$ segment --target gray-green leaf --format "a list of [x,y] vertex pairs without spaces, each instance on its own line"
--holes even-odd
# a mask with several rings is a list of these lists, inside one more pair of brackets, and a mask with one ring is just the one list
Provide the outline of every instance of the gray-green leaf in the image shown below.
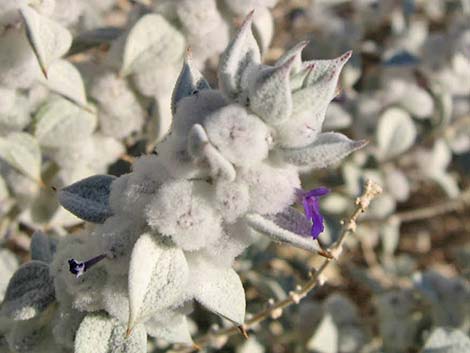
[[62,189],[58,193],[58,200],[61,205],[76,216],[86,221],[97,223],[102,223],[113,214],[109,204],[109,197],[111,189],[111,183],[117,178],[110,175],[97,175],[79,181]]
[[40,231],[35,231],[32,236],[31,243],[31,259],[41,261],[45,263],[51,263],[53,258],[53,254],[55,250],[56,245],[47,235]]
[[53,280],[50,273],[48,264],[38,261],[32,261],[21,266],[12,277],[7,288],[1,311],[1,314],[9,317],[15,320],[27,320],[33,318],[46,309],[55,299],[55,290]]

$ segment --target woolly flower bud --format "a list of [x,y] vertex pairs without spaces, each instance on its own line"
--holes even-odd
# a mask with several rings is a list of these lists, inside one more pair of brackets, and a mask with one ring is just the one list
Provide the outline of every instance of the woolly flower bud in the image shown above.
[[204,123],[208,135],[210,140],[220,151],[227,159],[236,165],[250,165],[265,159],[269,151],[269,144],[270,136],[268,127],[256,116],[248,114],[245,108],[239,105],[232,104],[211,114]]
[[290,166],[277,167],[270,164],[261,164],[241,172],[240,180],[248,184],[250,195],[250,211],[262,214],[272,214],[280,212],[290,205],[295,201],[295,189],[300,187],[300,182],[296,169]]
[[208,115],[217,111],[228,104],[226,98],[222,95],[220,91],[214,90],[202,90],[182,99],[178,102],[175,115],[173,119],[172,129],[175,133],[186,136],[189,131],[194,124],[201,124]]
[[160,160],[173,178],[190,178],[196,176],[199,172],[194,165],[191,157],[188,152],[186,138],[180,136],[175,134],[170,134],[157,146],[156,151]]
[[219,181],[216,186],[215,195],[216,207],[219,211],[226,222],[231,223],[247,211],[249,206],[249,194],[248,187],[245,183],[227,182]]
[[110,202],[110,206],[114,213],[127,213],[135,217],[139,218],[143,217],[143,209],[149,203],[156,193],[158,188],[165,180],[169,179],[169,174],[163,165],[155,155],[143,156],[136,160],[133,166],[133,173],[128,174],[120,177],[114,181],[111,187]]
[[123,138],[140,129],[143,123],[143,119],[144,113],[135,96],[128,86],[127,82],[119,78],[114,74],[109,73],[99,78],[95,83],[91,92],[91,96],[99,102],[99,117],[101,130],[104,134],[119,138]]
[[183,180],[169,182],[162,186],[153,200],[146,208],[147,222],[154,229],[166,236],[170,236],[177,245],[185,250],[197,250],[217,240],[222,233],[220,216],[214,210],[205,198],[201,194],[200,190],[202,186]]

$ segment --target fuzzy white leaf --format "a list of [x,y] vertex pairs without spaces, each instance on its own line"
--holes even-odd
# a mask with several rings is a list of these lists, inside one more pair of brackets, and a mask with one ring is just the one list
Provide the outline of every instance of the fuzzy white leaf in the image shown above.
[[226,268],[218,266],[202,256],[193,255],[188,257],[190,272],[189,276],[191,281],[189,289],[189,294],[193,296],[195,300],[211,311],[239,325],[243,324],[245,316],[245,307],[246,307],[244,290],[240,279],[236,272],[231,268]]
[[84,84],[80,73],[72,64],[65,60],[57,60],[51,64],[48,70],[48,75],[47,80],[44,80],[44,84],[53,91],[72,101],[80,106],[85,108],[87,105],[87,101]]
[[32,261],[25,264],[18,269],[11,279],[6,291],[4,301],[2,305],[1,314],[9,317],[14,320],[27,320],[36,316],[47,308],[55,299],[55,290],[53,280],[50,274],[48,264],[38,261]]
[[308,45],[308,41],[301,41],[293,47],[285,52],[280,58],[276,61],[275,66],[280,66],[286,63],[290,60],[294,60],[291,70],[291,74],[294,74],[298,72],[302,67],[302,61],[301,54],[303,49]]
[[288,208],[285,212],[272,216],[268,216],[268,217],[257,214],[248,214],[245,218],[248,225],[260,233],[269,237],[276,242],[286,243],[296,247],[304,249],[308,251],[315,252],[320,251],[321,249],[318,243],[312,239],[310,233],[311,225],[304,215],[292,208]]
[[114,319],[99,313],[94,313],[86,316],[81,323],[76,335],[75,342],[75,353],[143,353],[147,352],[147,338],[145,328],[141,325],[136,326],[128,338],[126,335],[126,326]]
[[380,118],[377,129],[377,142],[381,152],[384,157],[390,157],[395,156],[405,151],[412,146],[415,140],[417,133],[416,127],[412,119],[408,113],[398,108],[390,108],[383,113],[383,114]]
[[40,109],[36,116],[37,122],[35,129],[35,135],[42,146],[53,147],[62,147],[81,142],[91,135],[95,128],[97,123],[96,115],[84,110],[71,102],[63,98],[57,98],[49,101],[44,105]]
[[102,223],[113,214],[109,204],[109,198],[111,187],[111,183],[117,178],[109,175],[97,175],[79,181],[60,190],[58,194],[58,199],[61,205],[76,216],[84,220],[95,223]]
[[297,148],[288,148],[280,149],[279,153],[282,159],[287,162],[300,167],[314,168],[315,169],[328,167],[338,162],[352,152],[361,148],[367,144],[367,141],[363,140],[353,141],[341,133],[328,132],[328,133],[320,133],[313,143],[305,147]]
[[144,233],[137,241],[132,251],[129,269],[129,315],[128,328],[131,329],[139,322],[147,318],[157,311],[173,304],[178,301],[188,278],[188,267],[183,253],[181,249],[159,243],[152,234]]
[[199,124],[195,124],[191,130],[188,139],[188,150],[191,156],[197,160],[202,160],[208,163],[212,176],[216,178],[220,177],[229,181],[233,181],[236,176],[236,172],[234,166],[211,144],[207,135],[203,127]]
[[121,71],[123,75],[130,74],[139,68],[139,66],[145,66],[149,61],[158,62],[163,62],[167,65],[176,62],[180,59],[184,49],[185,44],[183,36],[164,19],[161,15],[155,14],[149,14],[142,17],[134,26],[131,30],[127,38],[124,50],[122,67]]
[[179,75],[175,86],[173,90],[171,101],[171,105],[172,113],[175,114],[176,110],[176,106],[181,99],[190,95],[197,94],[200,90],[211,89],[208,83],[199,71],[194,66],[191,61],[191,55],[188,49],[182,69]]
[[274,22],[273,17],[268,9],[263,7],[260,7],[255,10],[254,14],[253,25],[253,33],[262,53],[266,53],[268,49],[274,34]]
[[148,335],[164,340],[169,343],[180,343],[190,345],[193,343],[190,332],[188,322],[185,315],[179,313],[167,312],[159,312],[153,317],[145,322],[145,326]]
[[49,239],[47,235],[40,231],[35,231],[32,236],[31,241],[31,259],[41,261],[47,263],[51,263],[53,258],[53,252],[55,248],[55,244]]
[[65,54],[70,48],[72,41],[72,37],[69,31],[58,23],[47,18],[37,13],[35,10],[28,6],[21,6],[21,13],[25,22],[27,35],[34,52],[46,77],[49,66],[52,62]]
[[266,68],[258,71],[253,81],[249,86],[249,91],[248,95],[251,109],[264,120],[267,124],[277,125],[287,120],[290,116],[292,112],[292,99],[290,85],[290,72],[295,61],[295,56],[292,56],[290,59],[278,66]]
[[327,314],[322,320],[319,325],[314,334],[307,344],[308,349],[316,351],[320,353],[336,353],[338,348],[338,329],[335,324],[331,315]]
[[2,301],[9,281],[11,277],[14,273],[18,266],[18,261],[15,255],[10,250],[6,249],[0,249],[0,301]]
[[16,133],[12,133],[6,137],[0,137],[0,158],[4,160],[13,167],[25,175],[36,181],[40,181],[41,165],[41,152],[37,140],[29,134],[21,132]]
[[245,19],[239,31],[229,44],[226,49],[221,55],[218,70],[219,86],[226,95],[231,98],[235,98],[240,94],[241,86],[241,79],[243,72],[251,66],[259,64],[261,60],[260,50],[251,30],[253,19],[253,11]]

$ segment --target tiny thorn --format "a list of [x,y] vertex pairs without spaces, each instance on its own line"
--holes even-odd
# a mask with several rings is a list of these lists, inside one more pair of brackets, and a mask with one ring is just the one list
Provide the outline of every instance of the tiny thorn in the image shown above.
[[47,70],[44,66],[41,65],[41,70],[45,78],[48,79],[48,75]]
[[245,339],[248,339],[249,337],[247,332],[244,326],[245,325],[241,325],[237,327],[238,329]]
[[130,327],[128,327],[126,331],[125,339],[126,337],[126,339],[129,338],[132,333],[132,328]]
[[318,253],[319,255],[324,257],[328,259],[332,259],[335,257],[327,250],[322,250],[318,251]]

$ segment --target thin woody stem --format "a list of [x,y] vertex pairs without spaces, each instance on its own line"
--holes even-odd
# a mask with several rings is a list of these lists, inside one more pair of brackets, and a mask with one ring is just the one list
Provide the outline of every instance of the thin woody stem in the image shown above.
[[331,256],[324,259],[319,268],[313,271],[310,279],[299,288],[290,292],[288,298],[279,301],[274,303],[267,308],[259,312],[245,322],[242,326],[225,328],[212,332],[206,334],[195,341],[195,346],[181,349],[177,352],[191,353],[209,344],[213,338],[231,336],[240,332],[240,327],[245,331],[268,318],[281,315],[283,309],[293,304],[297,304],[303,298],[318,284],[323,282],[322,275],[325,270],[332,261],[337,259],[342,249],[343,244],[347,236],[355,232],[357,219],[368,207],[372,199],[382,191],[381,187],[370,180],[365,182],[365,189],[362,195],[356,199],[356,208],[347,221],[343,223],[343,229],[337,242],[330,247],[327,251]]
[[445,202],[441,202],[434,205],[429,206],[413,210],[400,212],[391,216],[398,218],[402,222],[409,222],[427,219],[431,218],[452,212],[456,211],[460,211],[469,206],[470,206],[470,187],[463,192],[456,198]]

